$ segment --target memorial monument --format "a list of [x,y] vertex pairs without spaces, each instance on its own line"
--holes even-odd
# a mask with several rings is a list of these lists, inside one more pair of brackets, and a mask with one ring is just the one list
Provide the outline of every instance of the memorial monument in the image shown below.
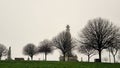
[[[72,50],[70,49],[66,54],[65,61],[78,61],[77,58],[77,56],[72,54]],[[68,24],[66,27],[66,34],[69,45],[66,46],[70,46],[68,47],[72,48],[72,42],[69,40],[73,40],[71,39],[70,26]],[[59,57],[60,61],[63,61],[63,56],[61,56]]]
[[11,55],[11,47],[9,47],[8,53],[7,60],[12,60]]

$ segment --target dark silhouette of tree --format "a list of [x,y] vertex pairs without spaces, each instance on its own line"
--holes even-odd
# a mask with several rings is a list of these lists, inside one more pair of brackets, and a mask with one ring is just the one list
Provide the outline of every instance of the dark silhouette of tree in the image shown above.
[[116,47],[109,47],[108,50],[112,55],[113,56],[114,64],[116,61],[116,57],[118,50],[118,48]]
[[6,56],[8,52],[7,48],[2,44],[0,44],[0,61],[2,57],[2,56]]
[[120,34],[118,33],[117,33],[114,39],[111,43],[111,46],[106,50],[108,51],[112,54],[114,62],[115,64],[116,60],[116,56],[118,52],[118,51],[120,48]]
[[31,43],[30,43],[26,45],[23,50],[23,54],[26,55],[30,56],[31,58],[31,60],[33,60],[33,56],[37,54],[37,49],[35,45]]
[[49,53],[53,53],[51,52],[55,49],[53,49],[53,45],[52,41],[46,40],[45,40],[41,42],[39,48],[38,46],[38,51],[41,53],[45,53],[45,62],[47,60],[47,56]]
[[78,47],[78,51],[81,53],[83,53],[83,54],[88,56],[88,62],[90,62],[90,58],[95,55],[97,54],[96,50],[93,48],[87,45],[83,45]]
[[80,42],[83,44],[88,44],[96,50],[97,50],[99,54],[99,59],[101,63],[101,54],[102,50],[107,48],[110,47],[111,43],[115,37],[115,35],[117,31],[116,25],[115,27],[112,23],[105,19],[99,18],[94,19],[89,21],[87,26],[83,29],[82,34],[79,33],[79,38],[82,40]]
[[68,56],[72,55],[71,52],[72,48],[76,46],[72,44],[75,42],[73,42],[73,38],[72,40],[71,37],[70,33],[69,33],[65,31],[62,32],[57,36],[54,38],[53,37],[53,41],[55,45],[54,46],[62,52],[63,56],[63,61],[65,61],[65,57]]

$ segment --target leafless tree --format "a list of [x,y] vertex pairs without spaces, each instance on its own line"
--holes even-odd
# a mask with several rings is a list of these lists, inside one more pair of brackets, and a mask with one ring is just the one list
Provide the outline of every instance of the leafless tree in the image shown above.
[[0,61],[2,57],[2,56],[6,56],[8,51],[6,47],[2,44],[0,44]]
[[79,52],[84,54],[88,56],[88,62],[90,62],[90,58],[98,53],[97,52],[94,48],[93,48],[88,45],[81,45],[83,46],[79,46],[78,49]]
[[26,55],[30,56],[31,58],[31,60],[33,60],[33,56],[37,54],[37,49],[35,45],[31,43],[30,43],[26,45],[23,50],[23,54]]
[[82,40],[80,42],[83,44],[90,44],[90,46],[94,48],[94,49],[98,51],[99,55],[99,59],[101,63],[101,54],[102,50],[107,48],[110,47],[111,43],[115,37],[115,35],[117,31],[116,25],[115,27],[112,23],[105,19],[99,18],[95,18],[97,19],[89,20],[89,21],[87,26],[83,29],[82,33],[83,34],[79,33],[79,38]]
[[43,40],[45,41],[40,42],[40,44],[38,48],[38,51],[41,53],[45,53],[45,62],[47,60],[47,56],[49,53],[53,53],[51,52],[55,49],[53,49],[53,45],[52,41],[48,40]]
[[116,61],[116,57],[118,50],[118,48],[116,47],[109,47],[108,50],[112,55],[113,56],[114,64]]
[[65,57],[69,55],[70,56],[71,55],[71,51],[74,46],[75,48],[75,45],[73,45],[74,43],[73,39],[71,37],[70,33],[69,33],[65,31],[62,32],[57,36],[54,38],[53,37],[53,41],[55,45],[54,46],[62,52],[63,56],[63,61],[65,61]]
[[120,51],[120,34],[118,33],[117,33],[115,38],[114,39],[111,43],[111,45],[107,50],[111,53],[113,57],[114,63],[116,62],[116,56],[118,52],[119,49]]

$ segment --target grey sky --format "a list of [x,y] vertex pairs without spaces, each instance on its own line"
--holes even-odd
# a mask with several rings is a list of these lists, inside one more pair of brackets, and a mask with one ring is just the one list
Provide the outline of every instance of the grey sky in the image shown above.
[[[12,48],[12,57],[27,57],[22,54],[22,48],[28,43],[34,43],[37,47],[39,43],[39,42],[45,39],[51,39],[55,36],[60,32],[66,29],[65,28],[65,27],[68,23],[71,27],[71,32],[73,37],[77,37],[77,33],[83,28],[89,19],[92,19],[97,17],[101,17],[107,19],[108,19],[114,23],[115,24],[119,26],[120,16],[120,0],[0,0],[0,43],[1,43],[8,47],[11,46]],[[54,55],[49,55],[48,59],[51,60],[58,60],[59,52],[56,52],[52,54]],[[38,59],[39,56],[42,60],[43,55],[39,55],[35,58]]]

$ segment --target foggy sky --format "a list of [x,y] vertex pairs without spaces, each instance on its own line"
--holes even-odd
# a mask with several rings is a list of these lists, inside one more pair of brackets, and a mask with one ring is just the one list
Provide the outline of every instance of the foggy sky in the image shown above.
[[[23,55],[22,50],[25,45],[29,43],[34,43],[37,47],[41,41],[45,39],[50,39],[50,40],[54,37],[59,33],[64,30],[65,30],[66,25],[68,24],[70,25],[71,33],[73,37],[77,37],[77,33],[82,30],[82,28],[86,25],[88,20],[98,17],[101,17],[107,19],[111,21],[115,24],[119,26],[120,24],[120,0],[0,0],[0,43],[3,44],[8,47],[11,46],[12,48],[12,58],[17,57],[23,57],[27,58],[27,56]],[[55,51],[56,52],[48,56],[48,60],[58,60],[59,54],[58,50],[57,52]],[[43,60],[43,55],[36,55],[38,56],[33,59],[38,59],[39,56],[41,60],[42,58]]]

